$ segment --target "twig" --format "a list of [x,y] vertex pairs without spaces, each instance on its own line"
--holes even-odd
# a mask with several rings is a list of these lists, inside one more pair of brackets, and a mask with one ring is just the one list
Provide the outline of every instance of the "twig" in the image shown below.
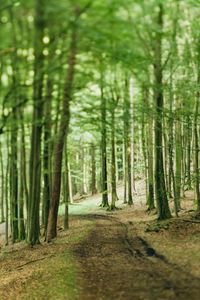
[[22,268],[25,266],[36,262],[41,261],[45,259],[51,258],[57,256],[54,254],[47,256],[33,260],[27,262],[19,266],[14,269],[11,269],[7,272],[12,272],[12,271],[24,269]]

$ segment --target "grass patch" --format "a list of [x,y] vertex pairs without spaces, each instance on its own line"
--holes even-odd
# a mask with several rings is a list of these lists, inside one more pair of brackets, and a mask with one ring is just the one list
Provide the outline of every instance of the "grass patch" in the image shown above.
[[[79,276],[80,273],[79,266],[73,255],[73,250],[79,242],[88,236],[93,228],[95,223],[93,220],[81,219],[75,216],[70,218],[70,228],[68,231],[60,230],[59,233],[58,238],[49,244],[45,243],[32,249],[25,244],[21,243],[15,245],[8,252],[3,254],[4,258],[1,256],[0,273],[0,300],[13,300],[11,299],[20,300],[62,300],[80,299],[79,294],[81,284]],[[62,221],[59,219],[59,227],[61,228]]]
[[24,287],[23,293],[17,298],[21,300],[31,299],[29,300],[58,299],[60,300],[65,299],[78,299],[77,279],[77,267],[72,255],[71,255],[70,251],[66,251],[66,253],[42,263],[43,264],[42,268],[44,269],[35,273],[31,279],[31,280],[26,283]]

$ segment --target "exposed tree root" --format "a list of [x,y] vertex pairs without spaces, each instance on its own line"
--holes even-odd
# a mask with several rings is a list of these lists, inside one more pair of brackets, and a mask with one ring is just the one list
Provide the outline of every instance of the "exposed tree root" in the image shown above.
[[112,205],[106,210],[109,211],[113,211],[120,210],[122,209],[115,206],[112,206]]

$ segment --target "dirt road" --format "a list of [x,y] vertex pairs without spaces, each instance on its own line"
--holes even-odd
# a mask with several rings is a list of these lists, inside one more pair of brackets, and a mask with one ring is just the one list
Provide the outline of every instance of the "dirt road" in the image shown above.
[[[62,230],[62,216],[59,221],[59,236],[52,244],[42,243],[42,246],[37,246],[32,249],[28,248],[25,243],[18,243],[2,249],[0,260],[0,299],[61,300],[157,300],[195,300],[200,299],[200,223],[200,215],[198,222],[194,213],[187,213],[192,209],[194,201],[192,197],[182,200],[182,216],[167,221],[159,232],[157,230],[152,232],[146,231],[147,228],[157,226],[156,216],[153,212],[147,215],[145,203],[144,181],[137,181],[137,193],[134,197],[134,204],[131,208],[123,204],[123,187],[117,188],[120,199],[117,203],[119,210],[112,212],[107,211],[98,205],[101,203],[101,195],[96,195],[75,203],[70,208],[70,230],[66,231]],[[186,217],[192,222],[183,222]],[[1,225],[2,232],[4,235],[4,225]],[[171,201],[171,207],[173,210],[173,202]],[[62,206],[60,213],[62,215]]]
[[167,299],[174,300],[195,300],[200,299],[200,279],[186,272],[181,268],[168,262],[163,256],[159,254],[153,249],[141,238],[136,233],[134,226],[131,222],[121,222],[124,218],[124,212],[122,211],[113,216],[95,215],[82,216],[82,218],[94,219],[96,223],[94,230],[88,238],[79,244],[74,253],[80,264],[82,271],[81,277],[84,283],[81,299],[112,300],[112,299],[129,300],[163,300]]

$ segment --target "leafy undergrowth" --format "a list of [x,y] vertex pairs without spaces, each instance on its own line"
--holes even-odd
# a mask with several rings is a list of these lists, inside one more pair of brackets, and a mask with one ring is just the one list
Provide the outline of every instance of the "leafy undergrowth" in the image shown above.
[[78,299],[79,291],[77,288],[79,286],[78,282],[78,266],[73,256],[72,251],[74,245],[86,237],[90,232],[94,225],[94,221],[83,220],[73,217],[70,222],[71,229],[67,232],[60,230],[58,239],[49,244],[45,243],[32,249],[28,248],[25,244],[21,243],[6,248],[1,252],[0,261],[0,299],[4,300],[5,299],[31,299]]

